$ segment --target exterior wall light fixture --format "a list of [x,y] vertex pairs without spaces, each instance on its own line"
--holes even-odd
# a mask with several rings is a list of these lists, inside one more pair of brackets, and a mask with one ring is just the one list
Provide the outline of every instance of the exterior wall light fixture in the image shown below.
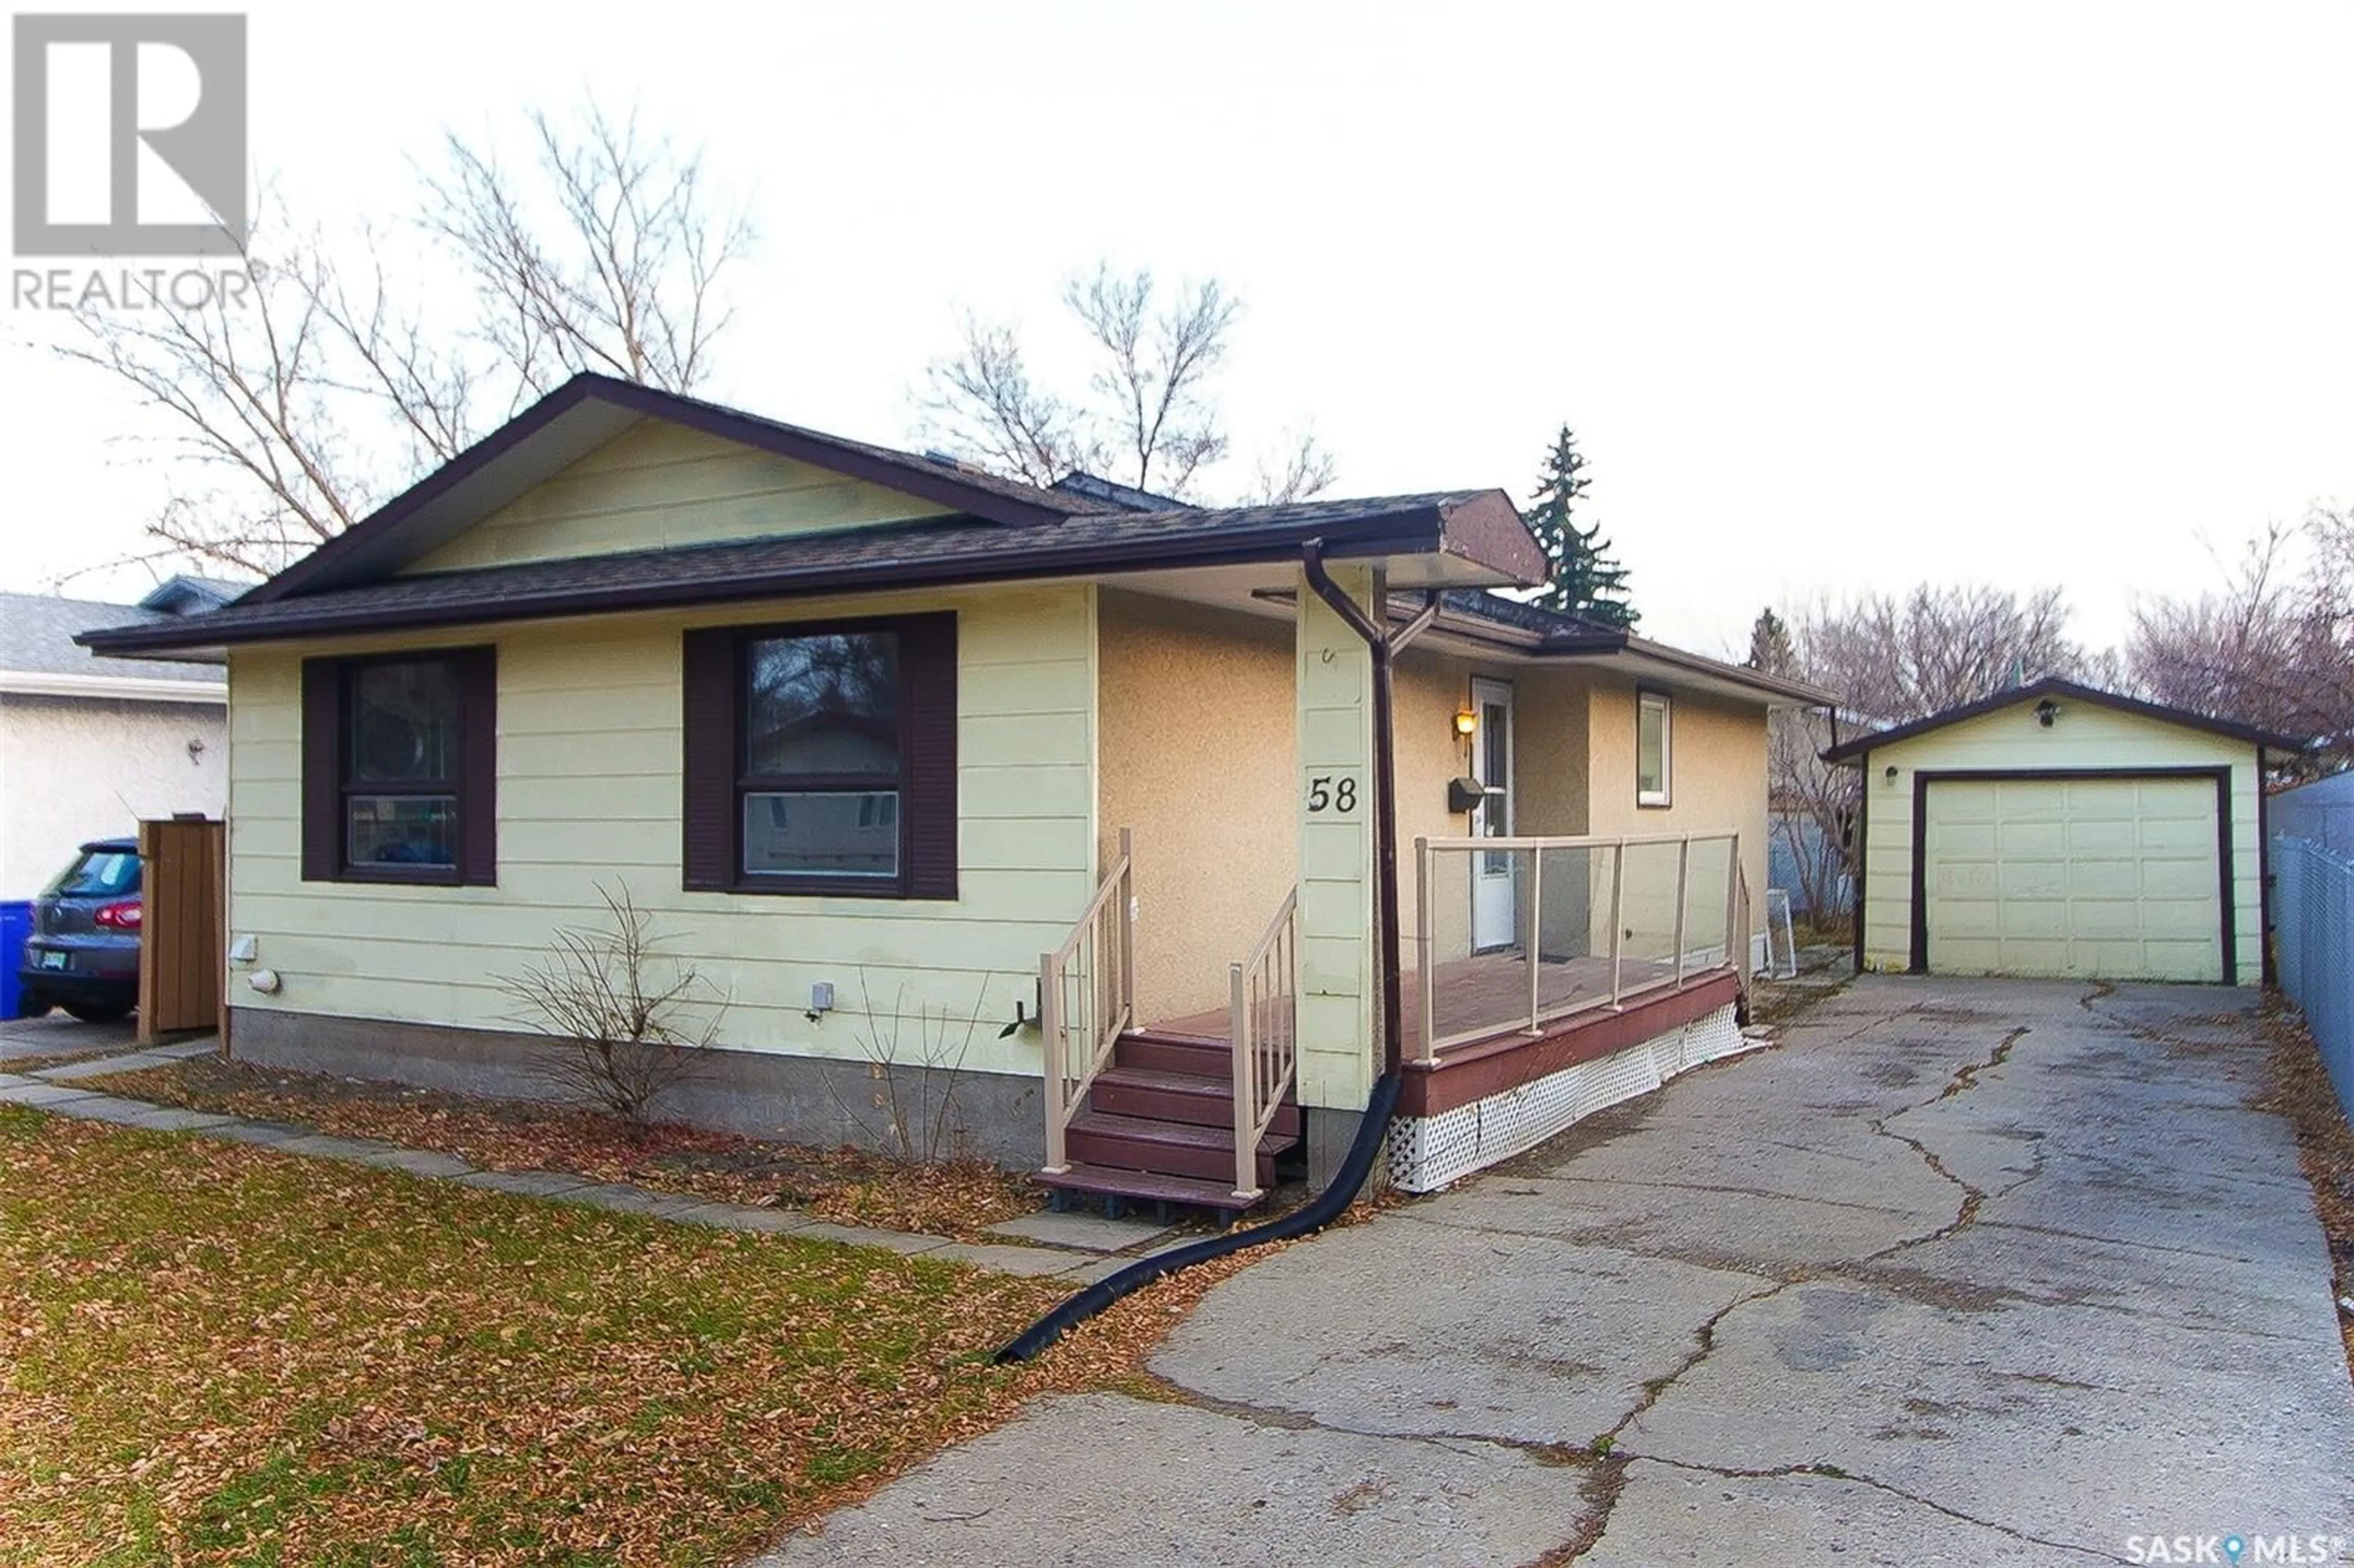
[[2045,728],[2052,727],[2060,712],[2060,705],[2053,700],[2047,697],[2039,703],[2034,711],[2039,724]]

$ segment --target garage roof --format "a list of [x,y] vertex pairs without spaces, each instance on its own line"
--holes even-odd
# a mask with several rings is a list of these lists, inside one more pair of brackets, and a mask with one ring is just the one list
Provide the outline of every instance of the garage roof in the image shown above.
[[2124,696],[2057,677],[2048,677],[2027,685],[2010,689],[1896,726],[1862,735],[1833,746],[1821,754],[1826,760],[1836,763],[1858,761],[1870,751],[2017,705],[2050,698],[2084,703],[2243,742],[2265,750],[2296,753],[2311,749],[2312,740],[2287,736],[2187,710]]

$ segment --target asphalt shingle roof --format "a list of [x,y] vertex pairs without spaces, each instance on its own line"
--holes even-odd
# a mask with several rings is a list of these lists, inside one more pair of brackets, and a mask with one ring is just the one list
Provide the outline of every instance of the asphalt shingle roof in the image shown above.
[[111,658],[96,655],[75,643],[76,635],[97,628],[152,625],[177,619],[135,606],[32,594],[0,593],[0,671],[57,674],[113,675],[143,680],[166,679],[219,683],[225,676],[219,664]]
[[999,580],[1052,573],[1183,564],[1188,558],[1289,552],[1304,537],[1329,534],[1336,548],[1348,540],[1413,538],[1423,550],[1439,547],[1451,510],[1489,495],[1474,492],[1155,513],[1104,512],[1017,526],[955,518],[675,548],[578,556],[487,568],[390,577],[351,588],[324,589],[181,618],[168,629],[143,627],[122,642],[145,647],[195,646],[376,626],[445,625],[611,609],[749,599],[800,590]]

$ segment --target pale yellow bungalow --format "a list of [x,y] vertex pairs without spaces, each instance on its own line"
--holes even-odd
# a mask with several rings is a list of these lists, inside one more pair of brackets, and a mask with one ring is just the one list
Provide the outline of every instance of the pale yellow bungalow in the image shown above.
[[[1386,1156],[1394,1179],[1424,1189],[1502,1157],[1691,1063],[1740,1048],[1735,1012],[1758,937],[1766,853],[1766,715],[1820,693],[1488,593],[1541,580],[1544,561],[1506,493],[1492,490],[1225,509],[1194,507],[1080,475],[1044,490],[610,379],[581,376],[330,544],[220,610],[83,638],[104,654],[227,658],[230,708],[228,1047],[237,1058],[490,1093],[530,1092],[541,1048],[506,985],[621,887],[723,999],[706,1072],[676,1091],[669,1114],[756,1133],[825,1141],[873,1136],[879,1082],[955,1086],[946,1122],[959,1144],[1076,1190],[1248,1207],[1285,1161],[1329,1175],[1380,1079],[1401,1078]],[[1397,1028],[1387,1039],[1378,814],[1384,667],[1393,670]]]

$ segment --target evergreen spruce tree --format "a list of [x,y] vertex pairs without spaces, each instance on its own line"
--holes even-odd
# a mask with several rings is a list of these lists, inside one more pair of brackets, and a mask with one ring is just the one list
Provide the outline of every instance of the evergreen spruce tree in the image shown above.
[[1747,668],[1776,676],[1792,677],[1797,674],[1797,655],[1787,624],[1771,608],[1763,609],[1753,625],[1749,652],[1744,663]]
[[1628,600],[1627,569],[1611,557],[1609,541],[1602,536],[1598,524],[1579,525],[1575,510],[1587,489],[1586,460],[1577,451],[1572,429],[1564,425],[1546,461],[1526,520],[1553,566],[1550,580],[1533,598],[1534,604],[1624,628],[1632,628],[1640,617]]

